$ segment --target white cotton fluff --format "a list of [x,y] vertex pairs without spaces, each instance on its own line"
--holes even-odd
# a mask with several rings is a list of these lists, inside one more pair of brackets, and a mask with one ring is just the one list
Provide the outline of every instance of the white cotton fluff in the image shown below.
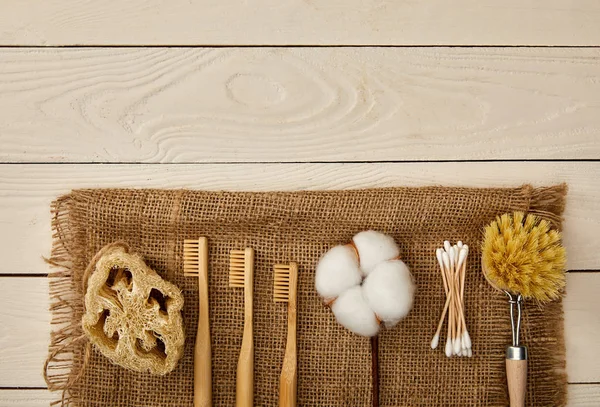
[[344,291],[335,301],[332,305],[331,309],[339,324],[356,334],[369,337],[377,335],[379,331],[379,325],[373,312],[363,297],[363,291],[361,286],[357,285]]
[[349,288],[360,284],[362,279],[355,251],[350,245],[341,245],[334,247],[324,254],[317,264],[315,276],[315,286],[319,295],[325,299],[334,299]]
[[374,269],[365,279],[362,286],[365,299],[373,311],[388,328],[392,327],[408,314],[412,308],[415,288],[411,274],[405,263],[399,260],[394,260],[381,263],[374,268]]
[[360,268],[366,276],[380,263],[384,261],[393,259],[398,257],[400,253],[397,245],[392,237],[376,231],[368,230],[356,234],[353,238],[353,242],[356,247],[359,254],[360,262]]

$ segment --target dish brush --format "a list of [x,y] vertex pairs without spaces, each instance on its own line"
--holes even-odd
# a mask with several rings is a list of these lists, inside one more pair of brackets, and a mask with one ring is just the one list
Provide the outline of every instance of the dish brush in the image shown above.
[[510,402],[511,407],[521,407],[525,405],[527,370],[527,347],[520,343],[520,332],[522,312],[522,303],[524,299],[534,299],[541,303],[559,298],[566,282],[565,273],[566,254],[561,242],[560,232],[551,229],[550,223],[534,215],[516,212],[502,215],[485,228],[485,234],[482,246],[482,270],[485,277],[492,286],[504,292],[509,298],[512,335],[512,345],[506,349],[506,369]]

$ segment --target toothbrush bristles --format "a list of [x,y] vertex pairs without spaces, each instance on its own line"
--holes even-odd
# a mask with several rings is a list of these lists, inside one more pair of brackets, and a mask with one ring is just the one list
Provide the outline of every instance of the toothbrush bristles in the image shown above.
[[290,295],[290,266],[286,264],[278,264],[274,266],[274,302],[288,302]]
[[200,239],[195,239],[189,240],[185,238],[183,247],[184,267],[184,276],[198,277],[199,273],[199,269],[200,267],[198,254],[200,250]]
[[229,287],[236,287],[243,288],[245,279],[245,250],[231,250],[230,255]]

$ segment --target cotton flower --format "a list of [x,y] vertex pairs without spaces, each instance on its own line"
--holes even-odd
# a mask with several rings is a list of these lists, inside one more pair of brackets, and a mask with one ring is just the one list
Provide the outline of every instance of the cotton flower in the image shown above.
[[397,258],[399,255],[399,249],[392,237],[372,230],[361,232],[355,235],[352,240],[358,252],[360,260],[360,266],[364,275],[368,275],[378,264],[386,260]]
[[316,268],[315,285],[317,292],[331,307],[332,311],[338,322],[352,332],[364,336],[374,336],[378,334],[382,322],[388,327],[393,327],[408,314],[412,307],[415,288],[409,269],[399,258],[399,249],[392,237],[372,230],[358,233],[349,245],[335,246],[323,255]]
[[334,299],[349,288],[360,284],[362,277],[355,251],[353,247],[349,245],[340,245],[332,248],[321,258],[317,266],[315,278],[315,283],[317,291],[324,299],[329,300]]
[[412,307],[415,288],[413,283],[411,274],[406,264],[399,260],[381,262],[365,279],[362,285],[363,296],[371,309],[385,325],[389,327],[395,325],[408,314]]

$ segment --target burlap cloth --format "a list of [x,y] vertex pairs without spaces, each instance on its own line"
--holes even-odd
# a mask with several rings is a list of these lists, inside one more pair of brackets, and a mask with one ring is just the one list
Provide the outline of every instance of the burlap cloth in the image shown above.
[[[50,348],[52,358],[47,366],[51,389],[68,387],[59,403],[80,406],[193,406],[193,353],[197,314],[197,280],[183,276],[182,247],[184,239],[208,236],[210,248],[210,319],[212,336],[213,398],[215,406],[235,406],[235,377],[243,324],[243,291],[228,287],[229,249],[251,246],[256,249],[255,282],[255,406],[277,406],[278,385],[286,338],[286,307],[272,302],[273,263],[296,261],[299,267],[298,370],[298,404],[302,406],[369,406],[371,402],[370,340],[350,333],[339,325],[314,291],[314,268],[319,257],[333,245],[348,242],[355,233],[370,228],[390,234],[399,242],[404,260],[410,266],[418,287],[413,312],[394,329],[383,331],[380,337],[380,400],[382,406],[508,406],[503,352],[511,337],[506,296],[490,288],[480,273],[480,244],[483,226],[502,213],[517,210],[534,212],[560,225],[566,189],[565,185],[548,188],[478,189],[433,187],[319,192],[233,193],[178,190],[79,190],[58,199],[53,205],[54,248],[50,261],[61,269],[50,276],[54,321],[57,325]],[[162,276],[180,286],[185,296],[184,319],[188,336],[184,356],[173,373],[160,377],[124,371],[93,350],[86,354],[86,340],[80,337],[82,309],[81,274],[94,254],[106,244],[119,239],[126,241]],[[527,406],[565,406],[566,400],[565,352],[562,302],[555,302],[543,307],[528,302],[525,308],[522,339],[530,348]],[[445,240],[461,240],[471,246],[466,285],[466,319],[473,343],[473,358],[447,358],[442,349],[432,350],[429,345],[446,298],[434,251]]]

